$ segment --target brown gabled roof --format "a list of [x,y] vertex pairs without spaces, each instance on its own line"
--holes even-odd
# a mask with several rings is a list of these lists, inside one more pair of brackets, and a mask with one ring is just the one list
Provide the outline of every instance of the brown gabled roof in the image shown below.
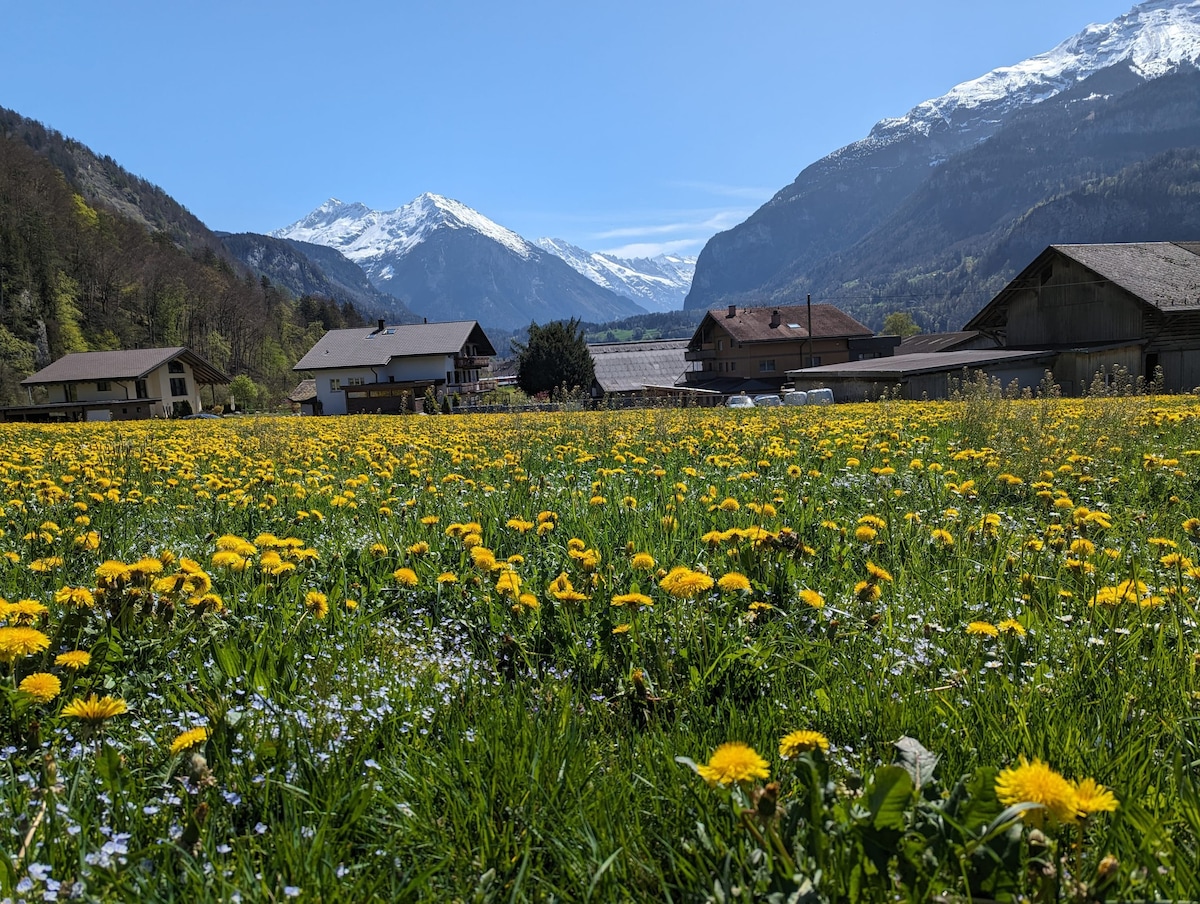
[[594,362],[595,380],[605,393],[636,392],[651,386],[671,386],[680,378],[688,366],[685,356],[688,340],[649,340],[633,342],[589,344],[588,348]]
[[1167,313],[1200,310],[1200,242],[1149,242],[1141,243],[1050,245],[965,325],[967,330],[999,326],[1011,297],[1031,285],[1051,257],[1061,255],[1075,261],[1095,273],[1099,280],[1107,281],[1123,289],[1144,303]]
[[334,368],[386,366],[392,358],[428,355],[457,354],[470,341],[477,345],[482,356],[496,355],[495,349],[476,321],[464,321],[386,326],[381,330],[377,326],[328,331],[294,366],[294,371],[309,371]]
[[[736,308],[732,316],[727,308],[709,310],[692,340],[695,345],[708,319],[726,330],[736,342],[748,343],[805,340],[809,338],[809,309],[807,305],[759,308]],[[874,335],[873,331],[833,305],[824,303],[811,305],[812,338],[870,337]],[[770,325],[778,313],[778,325]]]
[[317,390],[316,379],[310,378],[301,381],[286,398],[289,402],[300,403],[317,398]]
[[183,347],[158,348],[78,353],[68,354],[21,381],[21,385],[31,386],[59,383],[92,382],[99,380],[125,380],[142,379],[161,366],[177,358],[181,359],[191,367],[197,382],[201,384],[224,384],[230,382],[230,378],[198,355]]

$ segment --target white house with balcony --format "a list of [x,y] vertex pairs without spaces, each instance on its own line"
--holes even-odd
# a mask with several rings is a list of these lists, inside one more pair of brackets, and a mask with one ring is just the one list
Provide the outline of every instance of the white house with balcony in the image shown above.
[[381,319],[375,326],[328,331],[294,367],[295,371],[311,374],[316,382],[316,413],[331,414],[362,413],[397,413],[418,408],[422,398],[431,386],[439,398],[447,394],[471,395],[494,387],[480,376],[488,367],[495,349],[476,320],[389,326]]
[[180,416],[200,412],[203,408],[200,386],[228,384],[230,378],[201,357],[185,347],[170,347],[67,354],[20,382],[29,395],[29,405],[6,407],[0,414],[0,419],[34,421],[119,420]]

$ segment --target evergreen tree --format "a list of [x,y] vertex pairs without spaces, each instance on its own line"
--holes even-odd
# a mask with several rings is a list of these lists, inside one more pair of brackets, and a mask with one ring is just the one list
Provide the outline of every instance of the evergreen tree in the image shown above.
[[528,341],[523,344],[513,343],[517,355],[517,384],[528,396],[552,391],[559,387],[589,389],[594,379],[594,362],[588,349],[584,333],[577,318],[566,322],[556,321],[540,327],[535,323],[530,324]]

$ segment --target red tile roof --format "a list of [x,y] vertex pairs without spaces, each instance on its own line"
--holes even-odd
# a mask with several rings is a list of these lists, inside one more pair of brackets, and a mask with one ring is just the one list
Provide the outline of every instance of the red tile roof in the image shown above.
[[[708,310],[705,320],[711,318],[737,341],[743,343],[804,340],[809,338],[809,308],[805,305],[753,308],[736,308],[732,317],[728,308]],[[811,305],[812,338],[869,337],[875,335],[873,331],[833,305],[821,303]]]

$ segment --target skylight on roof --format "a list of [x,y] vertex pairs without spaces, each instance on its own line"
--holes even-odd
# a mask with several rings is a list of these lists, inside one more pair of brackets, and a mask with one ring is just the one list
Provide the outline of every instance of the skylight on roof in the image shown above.
[[789,323],[786,325],[790,328],[795,329],[799,329],[801,328],[800,324],[796,323]]

